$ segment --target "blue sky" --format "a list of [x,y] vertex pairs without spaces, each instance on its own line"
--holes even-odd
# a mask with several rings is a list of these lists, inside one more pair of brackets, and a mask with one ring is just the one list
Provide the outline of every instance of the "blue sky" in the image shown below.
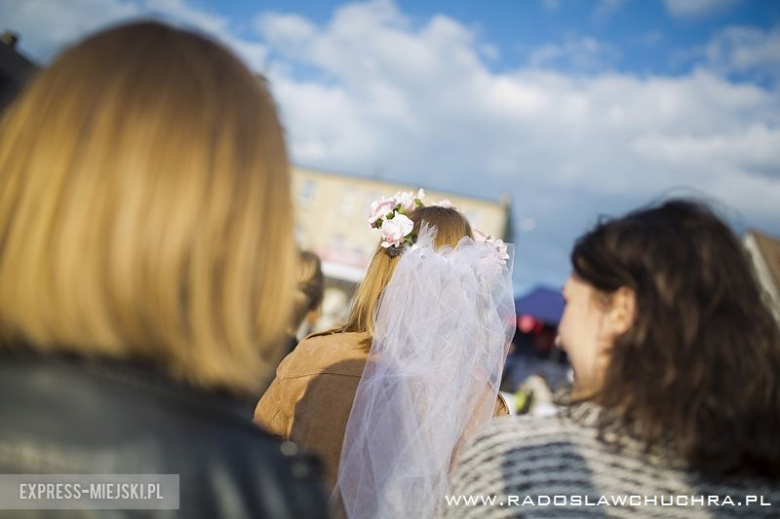
[[[602,2],[590,0],[494,0],[488,1],[462,0],[453,2],[431,1],[401,1],[395,3],[410,19],[412,26],[421,27],[435,14],[444,14],[471,28],[484,43],[495,48],[497,55],[486,61],[492,70],[500,71],[526,65],[535,48],[591,38],[609,47],[610,54],[601,67],[644,73],[681,74],[696,63],[700,49],[726,25],[741,25],[768,30],[780,21],[780,2],[770,0],[746,1],[702,1],[678,2],[681,6],[690,5],[687,11],[682,7],[678,8],[679,14],[673,15],[662,0],[623,0]],[[319,24],[327,24],[333,12],[342,2],[297,0],[262,2],[264,9],[282,12],[306,13],[306,17]],[[257,11],[257,2],[233,1],[224,3],[221,9],[235,13],[240,17],[252,17]],[[556,68],[572,71],[579,71],[563,56],[555,61]]]
[[20,32],[22,50],[44,63],[62,47],[107,24],[143,16],[154,16],[207,32],[234,49],[254,69],[268,75],[280,106],[294,162],[307,167],[383,178],[426,187],[498,199],[503,192],[512,196],[516,246],[515,285],[519,293],[538,283],[560,286],[568,272],[568,253],[574,239],[604,214],[616,215],[670,194],[694,195],[712,202],[739,232],[751,226],[780,236],[780,2],[769,0],[556,0],[426,1],[374,0],[365,2],[150,0],[0,0],[1,27]]

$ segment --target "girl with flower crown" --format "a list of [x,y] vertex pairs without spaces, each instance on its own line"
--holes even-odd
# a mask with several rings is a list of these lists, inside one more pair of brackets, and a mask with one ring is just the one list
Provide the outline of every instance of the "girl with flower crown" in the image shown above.
[[334,489],[340,512],[350,517],[429,517],[436,514],[448,486],[448,475],[460,449],[476,430],[495,416],[509,413],[497,390],[508,345],[514,333],[514,304],[511,283],[511,258],[501,240],[476,240],[468,220],[448,202],[424,207],[422,190],[416,194],[407,191],[372,203],[369,225],[383,235],[363,280],[356,292],[347,322],[339,328],[307,337],[279,366],[274,380],[256,407],[255,420],[268,430],[319,454],[325,462],[326,482]]

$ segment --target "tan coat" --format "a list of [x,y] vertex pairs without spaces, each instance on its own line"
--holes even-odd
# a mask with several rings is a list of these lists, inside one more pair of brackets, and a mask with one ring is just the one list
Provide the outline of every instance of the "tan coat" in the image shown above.
[[[291,354],[286,357],[278,367],[275,378],[255,409],[255,421],[271,433],[292,441],[319,454],[323,459],[325,466],[325,480],[330,490],[335,486],[344,436],[353,401],[366,363],[371,341],[367,333],[339,333],[327,335],[316,335],[303,340]],[[494,411],[496,416],[508,414],[508,409],[500,397]]]

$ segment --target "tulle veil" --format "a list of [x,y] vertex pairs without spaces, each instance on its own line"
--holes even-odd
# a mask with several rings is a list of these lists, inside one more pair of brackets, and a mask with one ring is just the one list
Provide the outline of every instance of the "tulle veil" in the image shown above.
[[415,245],[404,252],[378,306],[375,318],[375,332],[368,360],[356,394],[346,430],[334,499],[350,519],[379,518],[429,518],[438,515],[458,453],[473,434],[492,418],[505,357],[515,330],[515,311],[511,280],[513,252],[510,244],[506,262],[499,261],[494,245],[463,238],[455,248],[434,249],[435,228],[424,223]]

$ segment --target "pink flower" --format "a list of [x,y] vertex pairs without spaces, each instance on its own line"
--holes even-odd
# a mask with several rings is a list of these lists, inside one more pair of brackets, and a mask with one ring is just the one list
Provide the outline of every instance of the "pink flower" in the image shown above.
[[403,243],[405,239],[413,230],[413,223],[406,215],[397,212],[392,218],[383,220],[380,230],[383,240],[381,244],[383,248],[394,247],[398,247]]
[[491,236],[487,234],[486,234],[478,229],[472,227],[472,234],[473,232],[475,242],[480,243],[484,243],[490,240]]
[[416,195],[411,191],[399,191],[393,197],[396,201],[400,205],[404,212],[409,212],[415,209],[417,201],[421,201],[425,195],[425,191],[421,188]]
[[397,203],[394,197],[386,198],[382,197],[372,203],[370,208],[368,222],[372,227],[375,225],[376,221],[387,217],[387,215],[394,211]]
[[507,245],[501,239],[497,239],[475,228],[472,229],[475,242],[480,243],[485,243],[489,245],[492,253],[481,259],[480,262],[484,268],[497,273],[501,272],[503,266],[505,266],[509,257]]
[[444,199],[440,201],[433,204],[432,205],[434,206],[453,209],[457,209],[457,207],[448,199]]
[[495,248],[496,255],[504,266],[509,258],[508,249],[506,244],[500,239],[495,239],[492,243]]

